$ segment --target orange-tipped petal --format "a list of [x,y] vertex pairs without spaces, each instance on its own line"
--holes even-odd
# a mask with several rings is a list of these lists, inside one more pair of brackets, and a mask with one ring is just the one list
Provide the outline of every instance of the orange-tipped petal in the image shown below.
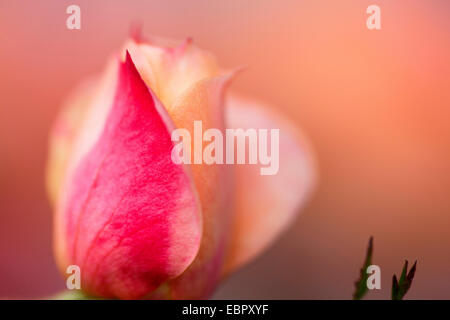
[[[222,267],[227,243],[230,220],[231,181],[233,167],[220,164],[195,164],[194,127],[194,121],[201,121],[203,132],[211,128],[217,129],[224,132],[224,92],[233,75],[225,75],[199,81],[190,88],[175,101],[172,107],[168,111],[177,127],[187,129],[192,136],[191,145],[184,147],[192,149],[192,170],[194,180],[202,207],[203,221],[203,236],[198,255],[190,267],[179,277],[170,281],[168,285],[170,289],[166,298],[179,299],[192,299],[205,298],[209,296],[220,280]],[[199,157],[203,156],[200,151]]]
[[192,42],[192,38],[188,38],[183,42],[172,47],[160,45],[164,40],[137,43],[131,40],[126,43],[125,48],[130,51],[133,61],[137,61],[137,67],[147,85],[153,89],[155,93],[169,111],[175,101],[181,95],[191,88],[199,81],[217,76],[220,72],[219,68],[214,57],[209,53],[196,47]]
[[239,129],[279,129],[279,159],[278,172],[272,175],[262,175],[261,169],[267,165],[235,165],[235,206],[232,230],[232,238],[224,272],[225,274],[241,266],[255,257],[271,244],[277,236],[287,228],[308,198],[315,180],[315,172],[309,149],[300,133],[292,124],[278,116],[268,108],[254,102],[248,101],[234,97],[227,103],[226,116],[228,128]]

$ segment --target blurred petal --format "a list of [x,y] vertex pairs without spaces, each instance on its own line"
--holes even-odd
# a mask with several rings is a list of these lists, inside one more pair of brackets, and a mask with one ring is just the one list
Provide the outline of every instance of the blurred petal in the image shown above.
[[74,140],[86,112],[86,109],[90,104],[94,94],[95,84],[93,80],[89,80],[81,85],[69,98],[58,115],[51,130],[49,144],[50,144],[47,162],[46,177],[46,184],[49,197],[53,205],[55,205],[61,194],[63,182]]
[[235,165],[235,207],[230,251],[226,261],[225,274],[241,266],[258,255],[274,241],[276,237],[288,227],[309,196],[315,180],[315,172],[310,152],[308,147],[297,129],[286,120],[279,117],[268,108],[256,103],[233,97],[227,105],[226,114],[227,128],[241,128],[245,130],[249,128],[260,129],[279,129],[279,172],[274,175],[260,175],[261,165]]
[[172,143],[170,136],[173,127],[162,105],[144,83],[128,54],[125,62],[120,65],[117,86],[112,105],[104,107],[100,113],[92,112],[84,122],[89,124],[91,136],[79,136],[80,141],[74,151],[80,159],[73,163],[66,180],[64,200],[57,214],[56,225],[58,230],[56,242],[62,241],[66,254],[62,261],[67,263],[60,266],[64,271],[68,263],[81,266],[82,288],[89,293],[104,297],[139,298],[155,289],[162,283],[180,274],[191,264],[199,249],[202,229],[201,210],[188,167],[174,164],[171,159]]
[[50,134],[50,142],[48,159],[46,171],[47,177],[47,190],[49,194],[51,202],[56,206],[61,197],[64,186],[64,181],[68,174],[70,167],[76,165],[97,140],[113,102],[115,88],[117,83],[117,57],[110,60],[102,77],[89,79],[80,85],[67,100],[67,101],[57,118]]

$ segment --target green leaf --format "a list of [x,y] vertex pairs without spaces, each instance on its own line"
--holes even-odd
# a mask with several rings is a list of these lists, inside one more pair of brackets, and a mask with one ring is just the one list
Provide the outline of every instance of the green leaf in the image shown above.
[[415,262],[413,266],[410,270],[411,271],[407,272],[408,265],[408,261],[406,260],[399,280],[397,281],[396,275],[394,273],[393,279],[391,297],[392,300],[402,300],[410,288],[415,274],[417,262],[417,259]]
[[373,237],[370,237],[369,241],[365,260],[363,266],[360,271],[360,276],[359,280],[355,282],[355,290],[353,294],[353,300],[359,300],[363,298],[363,297],[367,292],[368,288],[367,287],[367,280],[369,276],[367,273],[367,268],[372,264],[373,242]]

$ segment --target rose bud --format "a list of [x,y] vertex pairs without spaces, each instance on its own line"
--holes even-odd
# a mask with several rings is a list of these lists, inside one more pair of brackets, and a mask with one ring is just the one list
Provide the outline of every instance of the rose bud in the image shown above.
[[[98,297],[128,299],[196,299],[209,297],[222,278],[260,254],[290,224],[309,195],[314,183],[315,172],[308,147],[299,131],[293,124],[259,103],[228,95],[228,85],[234,74],[221,70],[212,56],[196,47],[188,40],[175,47],[162,46],[155,41],[143,42],[130,39],[116,55],[111,58],[103,75],[83,83],[68,100],[55,122],[51,133],[47,173],[48,190],[54,209],[54,246],[57,263],[64,275],[69,265],[78,265],[81,271],[81,288],[86,294]],[[227,129],[279,129],[279,169],[272,175],[261,175],[262,164],[183,163],[172,158],[174,145],[171,135],[176,128],[182,128],[194,136],[194,121],[201,121],[204,130],[215,128],[223,132]],[[194,147],[193,158],[200,156]],[[192,146],[183,141],[186,148]]]

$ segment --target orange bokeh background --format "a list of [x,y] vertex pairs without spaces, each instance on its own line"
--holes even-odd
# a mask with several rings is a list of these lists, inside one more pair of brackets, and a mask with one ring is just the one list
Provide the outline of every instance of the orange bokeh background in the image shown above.
[[[133,1],[64,1],[0,0],[0,297],[44,297],[63,289],[65,284],[54,264],[51,249],[51,211],[44,189],[44,172],[49,128],[63,99],[77,83],[85,77],[101,71],[108,55],[123,43],[132,23],[142,23],[144,34],[182,39],[190,35],[198,45],[215,53],[224,67],[248,66],[234,83],[233,89],[247,95],[257,96],[293,119],[304,129],[315,149],[320,179],[315,195],[291,228],[268,252],[227,280],[217,291],[215,298],[350,298],[362,262],[367,241],[371,234],[375,239],[374,263],[380,265],[382,273],[382,290],[369,293],[369,298],[389,298],[392,273],[400,273],[404,259],[418,259],[418,270],[408,298],[450,298],[450,3],[445,0],[341,0],[321,0]],[[366,28],[366,8],[372,3],[381,6],[382,30],[371,31]],[[67,30],[66,25],[66,6],[77,3],[81,8],[81,30]]]

